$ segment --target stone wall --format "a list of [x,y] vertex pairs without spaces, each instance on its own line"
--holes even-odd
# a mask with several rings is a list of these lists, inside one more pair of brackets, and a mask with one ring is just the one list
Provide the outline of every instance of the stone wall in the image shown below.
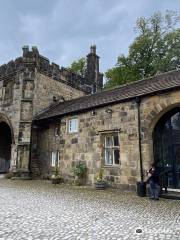
[[[94,181],[102,162],[103,163],[104,173],[106,178],[112,186],[116,186],[131,189],[135,187],[136,181],[140,180],[139,148],[138,141],[138,119],[137,106],[136,102],[132,100],[133,101],[116,104],[106,107],[95,109],[95,112],[90,111],[76,115],[63,117],[59,122],[45,126],[38,131],[38,160],[40,164],[41,174],[46,176],[52,172],[53,168],[50,166],[51,162],[51,151],[60,151],[60,161],[59,168],[65,179],[73,180],[72,167],[79,161],[85,162],[88,168],[88,176],[87,183],[91,185]],[[141,138],[144,176],[145,176],[145,172],[153,161],[153,154],[152,133],[156,123],[163,114],[176,106],[180,106],[180,91],[172,91],[168,93],[164,93],[146,97],[141,100],[140,110],[141,118]],[[103,149],[101,139],[100,137],[112,131],[118,132],[120,144],[120,164],[115,166],[104,166]],[[78,133],[68,134],[68,120],[73,117],[77,117],[79,122],[79,129]],[[54,136],[54,128],[56,124],[60,124],[60,136]]]
[[[77,115],[79,123],[79,129],[78,133],[74,133],[72,134],[68,133],[68,120],[73,116],[66,117],[61,119],[60,125],[60,136],[54,136],[54,130],[55,124],[52,124],[47,128],[39,130],[38,142],[39,158],[42,174],[46,175],[53,170],[50,166],[51,156],[51,152],[54,151],[59,150],[60,154],[60,169],[65,179],[73,179],[72,172],[72,167],[79,161],[85,162],[88,168],[88,178],[87,183],[92,185],[101,165],[104,161],[102,154],[102,146],[101,137],[110,131],[118,132],[120,143],[120,164],[112,167],[104,166],[104,173],[106,178],[110,181],[111,185],[131,187],[136,181],[137,171],[137,167],[139,156],[138,148],[137,119],[137,108],[135,102],[130,102],[126,103],[123,103],[95,110],[95,113],[90,111],[89,112]],[[112,109],[112,113],[109,113],[108,109]]]
[[[0,66],[0,117],[1,121],[5,121],[11,128],[13,138],[12,142],[13,142],[11,150],[11,169],[29,172],[29,162],[31,138],[31,126],[33,115],[38,112],[50,106],[53,102],[53,97],[59,100],[59,96],[67,100],[84,95],[84,91],[79,90],[78,87],[81,81],[76,84],[76,88],[72,88],[70,80],[74,81],[78,78],[75,74],[73,79],[69,79],[72,74],[69,73],[67,80],[63,74],[65,70],[60,70],[58,65],[54,64],[50,64],[49,60],[40,56],[36,48],[33,48],[30,52],[28,48],[24,48],[22,57],[18,58],[14,61],[11,61],[7,64]],[[64,79],[59,79],[60,75],[64,76]]]
[[34,95],[33,106],[33,114],[35,114],[44,109],[55,103],[53,100],[53,98],[57,100],[58,101],[62,99],[62,96],[64,100],[68,100],[79,97],[85,95],[84,91],[79,90],[59,81],[40,73],[36,73],[35,86]]
[[5,122],[8,124],[11,129],[12,137],[12,141],[11,160],[11,168],[13,168],[16,166],[17,160],[16,158],[18,150],[19,134],[20,111],[21,101],[22,86],[23,78],[23,74],[24,73],[20,72],[19,73],[10,75],[4,77],[1,77],[0,86],[0,121]]

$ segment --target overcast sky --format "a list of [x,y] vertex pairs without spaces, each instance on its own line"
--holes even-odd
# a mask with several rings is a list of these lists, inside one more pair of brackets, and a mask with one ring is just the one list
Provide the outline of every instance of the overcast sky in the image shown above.
[[141,16],[150,16],[156,11],[160,11],[163,13],[167,10],[175,10],[180,13],[180,0],[0,0],[0,65],[14,59],[22,54],[21,49],[23,45],[37,46],[41,54],[47,57],[52,61],[64,67],[70,65],[72,61],[87,55],[91,44],[97,44],[97,52],[100,57],[100,70],[104,72],[115,64],[118,55],[122,53],[127,54],[128,47],[135,37],[134,29],[137,18]]

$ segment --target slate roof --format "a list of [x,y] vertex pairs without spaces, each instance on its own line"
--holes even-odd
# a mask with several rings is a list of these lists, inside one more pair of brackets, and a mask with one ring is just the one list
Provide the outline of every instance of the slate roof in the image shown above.
[[127,101],[137,97],[142,97],[150,94],[152,95],[162,91],[168,91],[172,89],[180,87],[180,70],[176,70],[162,74],[146,79],[145,79],[110,90],[103,91],[99,93],[88,95],[75,99],[59,103],[56,104],[42,112],[34,117],[34,120],[48,120],[70,114],[85,111],[99,107],[108,105],[113,104],[118,102]]

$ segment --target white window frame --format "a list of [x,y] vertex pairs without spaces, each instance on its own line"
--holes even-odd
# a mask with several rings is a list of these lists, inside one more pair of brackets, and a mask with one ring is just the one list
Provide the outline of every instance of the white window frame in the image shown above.
[[77,133],[78,131],[78,118],[71,118],[70,120],[69,118],[68,125],[68,132],[71,133]]
[[[119,134],[117,133],[108,133],[110,134],[105,134],[103,137],[103,148],[104,164],[106,166],[119,166],[120,164],[120,147]],[[106,156],[106,151],[109,151],[111,156],[112,156],[112,162],[110,163],[108,163],[108,160],[106,158],[107,154]],[[115,163],[115,159],[114,154],[115,156],[115,150],[117,151],[118,149],[119,153],[119,163]],[[117,136],[118,138],[118,146],[114,145],[114,136]],[[111,139],[112,145],[107,146],[107,138],[110,138]]]
[[57,149],[56,151],[52,151],[51,154],[51,167],[54,167],[59,166],[60,156],[59,152]]

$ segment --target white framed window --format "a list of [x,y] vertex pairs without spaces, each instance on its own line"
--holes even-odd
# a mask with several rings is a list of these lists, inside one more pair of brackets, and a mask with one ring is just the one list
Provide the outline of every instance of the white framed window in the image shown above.
[[119,138],[118,133],[113,133],[111,134],[105,135],[103,139],[104,141],[104,149],[103,147],[104,155],[104,164],[107,165],[119,165],[120,163],[120,153],[119,142]]
[[60,158],[59,151],[55,151],[51,152],[51,166],[54,167],[59,166],[59,162]]
[[78,132],[78,119],[76,118],[71,119],[69,120],[68,129],[69,133],[74,133]]

